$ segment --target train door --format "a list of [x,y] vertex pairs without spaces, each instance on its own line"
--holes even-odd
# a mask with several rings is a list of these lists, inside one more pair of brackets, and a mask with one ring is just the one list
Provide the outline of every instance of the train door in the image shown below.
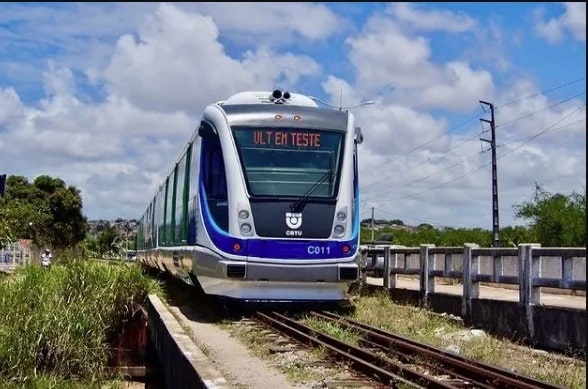
[[199,134],[202,138],[202,144],[200,172],[206,196],[206,204],[210,212],[211,217],[215,224],[223,231],[227,234],[229,225],[228,216],[228,196],[225,167],[224,163],[222,150],[219,137],[215,129],[210,123],[202,122],[199,129]]
[[356,127],[354,137],[353,165],[354,176],[353,187],[354,185],[353,211],[351,217],[353,222],[352,227],[355,231],[356,227],[358,231],[358,245],[360,240],[359,237],[360,234],[359,229],[360,229],[359,224],[360,224],[359,217],[359,206],[360,208],[359,199],[360,194],[359,191],[359,166],[358,145],[363,142],[363,135],[360,127]]

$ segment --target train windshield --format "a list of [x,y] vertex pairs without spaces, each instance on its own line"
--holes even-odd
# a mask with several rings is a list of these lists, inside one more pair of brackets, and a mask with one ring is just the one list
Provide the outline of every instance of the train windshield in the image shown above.
[[342,156],[344,132],[340,131],[312,130],[297,128],[240,127],[234,125],[233,132],[246,179],[249,192],[252,196],[273,197],[334,198],[337,193],[337,186]]

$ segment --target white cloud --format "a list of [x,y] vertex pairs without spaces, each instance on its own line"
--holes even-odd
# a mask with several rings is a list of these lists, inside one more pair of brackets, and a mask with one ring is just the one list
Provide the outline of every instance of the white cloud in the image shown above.
[[193,125],[191,120],[185,113],[164,114],[139,110],[128,102],[114,96],[100,104],[90,104],[79,101],[71,92],[75,89],[69,69],[54,69],[50,69],[45,76],[45,87],[50,96],[40,102],[39,108],[19,107],[18,96],[9,90],[8,97],[3,102],[13,102],[13,108],[8,116],[12,119],[6,126],[6,137],[22,145],[23,150],[7,149],[4,153],[16,156],[22,152],[39,153],[40,162],[49,163],[55,159],[96,160],[120,156],[126,152],[130,142],[136,141],[135,136],[159,136],[163,134],[177,140],[186,138]]
[[424,35],[415,35],[401,28],[397,22],[391,18],[377,15],[369,20],[360,34],[347,40],[350,47],[350,58],[357,72],[355,86],[361,94],[368,96],[383,93],[392,90],[398,101],[410,102],[413,107],[427,108],[436,107],[459,111],[471,110],[481,96],[486,98],[491,96],[493,86],[492,75],[486,70],[474,70],[469,64],[462,61],[453,61],[442,64],[436,64],[431,59],[432,55],[430,43]]
[[8,119],[13,117],[19,114],[23,107],[20,99],[14,88],[0,88],[0,128]]
[[546,38],[551,43],[556,43],[561,42],[566,32],[569,32],[576,40],[586,42],[586,3],[573,2],[562,3],[566,10],[558,17],[544,20],[541,10],[537,12],[537,17],[535,29],[539,36]]
[[45,94],[50,97],[68,95],[75,95],[76,92],[75,87],[75,82],[72,71],[68,68],[56,68],[54,61],[49,61],[48,67],[48,71],[43,73],[43,83],[45,90]]
[[[401,219],[445,221],[457,217],[466,225],[491,226],[491,161],[487,143],[482,143],[478,138],[489,138],[489,133],[482,133],[479,117],[473,116],[463,127],[451,126],[445,116],[448,112],[481,113],[478,101],[507,102],[521,99],[516,103],[508,104],[497,109],[497,124],[518,121],[513,127],[507,125],[498,129],[499,153],[505,153],[499,174],[501,198],[507,199],[500,205],[507,224],[513,223],[512,203],[531,193],[534,184],[528,180],[543,177],[547,180],[558,175],[569,183],[561,190],[566,191],[585,184],[580,180],[572,181],[569,177],[585,171],[585,122],[578,122],[563,129],[535,136],[543,129],[563,118],[579,105],[579,100],[561,106],[540,92],[536,83],[524,78],[505,88],[497,88],[490,68],[475,69],[463,58],[442,62],[434,59],[436,54],[427,34],[419,32],[437,28],[442,12],[427,20],[414,17],[412,6],[394,5],[388,16],[376,15],[370,18],[357,36],[348,38],[349,56],[356,71],[354,84],[332,77],[322,87],[336,102],[341,86],[346,100],[358,101],[360,96],[377,96],[379,105],[355,110],[366,140],[361,146],[361,187],[364,204],[364,218],[372,205],[382,212],[389,212]],[[497,24],[491,23],[485,34],[500,35]],[[494,46],[494,58],[503,58],[502,44]],[[585,108],[570,117],[570,121],[585,117]],[[473,22],[466,17],[462,25],[464,31],[473,26]],[[529,151],[534,146],[539,152],[534,159],[528,159]],[[559,167],[546,172],[553,161],[557,161]],[[524,148],[515,138],[528,141]],[[441,115],[431,115],[431,111],[443,110]],[[411,23],[413,28],[402,28]]]
[[[466,127],[467,132],[455,136],[431,116],[429,123],[430,133],[418,132],[427,126],[427,122],[419,120],[419,115],[413,112],[405,117],[383,113],[377,118],[370,112],[361,113],[367,146],[361,150],[363,200],[402,219],[424,220],[423,213],[438,224],[448,224],[443,220],[451,220],[452,213],[467,225],[490,226],[489,202],[491,190],[491,163],[489,150],[489,144],[480,142],[478,138],[490,139],[490,133],[480,133],[477,118]],[[497,94],[496,100],[510,102],[496,109],[498,154],[499,199],[503,225],[523,222],[513,219],[513,204],[530,199],[535,182],[546,185],[545,189],[552,192],[567,193],[584,190],[586,183],[585,175],[586,153],[586,114],[585,103],[577,99],[560,104],[564,100],[555,101],[538,92],[535,85],[526,81],[513,86],[507,95]],[[388,123],[388,132],[395,132],[396,137],[384,137],[379,130],[382,123]],[[403,131],[405,123],[416,124],[414,129]],[[366,126],[373,118],[377,124]],[[376,128],[370,138],[370,127]],[[422,204],[430,204],[424,212]],[[524,98],[513,100],[512,95]],[[444,204],[440,208],[432,204]],[[481,116],[489,119],[489,114]]]
[[[483,23],[466,14],[412,4],[394,4],[355,26],[323,4],[303,3],[262,4],[210,3],[170,4],[84,3],[59,5],[58,9],[39,4],[31,5],[27,14],[24,6],[11,3],[0,14],[0,23],[23,23],[17,34],[0,30],[0,35],[13,43],[0,42],[0,52],[4,54],[16,40],[26,48],[49,48],[41,59],[15,58],[0,62],[0,69],[11,71],[8,80],[37,80],[42,83],[44,96],[28,100],[18,87],[0,86],[0,150],[2,170],[10,174],[20,174],[33,178],[42,173],[60,177],[81,189],[86,213],[92,218],[138,217],[194,130],[203,106],[242,90],[281,87],[304,93],[300,85],[321,86],[328,103],[348,107],[373,99],[377,104],[353,109],[366,140],[360,147],[361,190],[366,212],[373,206],[386,217],[403,219],[407,223],[491,227],[491,182],[490,153],[480,153],[489,146],[481,141],[479,117],[479,99],[497,103],[499,158],[499,191],[503,225],[512,223],[511,203],[529,198],[536,180],[564,192],[585,184],[585,107],[570,115],[584,100],[583,95],[566,102],[540,92],[538,76],[511,76],[523,72],[507,56],[510,43],[527,35],[504,32],[500,23]],[[492,49],[492,58],[504,58],[500,66],[481,59],[476,41],[489,36],[501,38]],[[346,32],[345,57],[329,57],[315,53],[333,42]],[[450,53],[440,48],[437,37],[450,35],[468,47]],[[558,128],[528,140],[557,121]],[[508,83],[497,70],[509,69]],[[471,117],[465,126],[458,127],[465,117]],[[339,51],[329,48],[329,56]]]
[[290,42],[297,38],[301,38],[305,40],[322,40],[347,28],[349,24],[323,4],[294,2],[290,3],[286,2],[275,3],[197,3],[189,4],[179,3],[180,7],[196,11],[204,15],[210,15],[221,29],[233,39],[243,42],[255,42],[263,45]]
[[255,52],[247,51],[244,55],[242,63],[243,68],[250,74],[254,75],[257,83],[255,84],[267,89],[273,89],[277,87],[291,89],[298,83],[301,77],[310,76],[319,76],[322,67],[313,59],[307,56],[295,55],[290,53],[280,54],[266,48],[260,48]]
[[[92,214],[107,212],[130,215],[139,213],[195,128],[203,105],[226,98],[237,91],[255,88],[272,88],[277,82],[293,87],[302,77],[320,74],[320,65],[310,57],[276,52],[268,48],[245,52],[242,59],[231,58],[220,43],[218,27],[210,17],[183,11],[170,4],[163,4],[147,18],[136,36],[129,34],[121,36],[105,69],[91,69],[95,81],[104,82],[107,94],[103,102],[82,101],[72,69],[58,65],[55,61],[49,61],[42,78],[46,97],[35,107],[24,106],[14,89],[0,89],[0,129],[3,141],[0,145],[0,153],[10,161],[6,168],[16,167],[19,156],[34,155],[34,162],[20,167],[21,174],[38,174],[39,170],[69,178],[68,183],[80,188],[84,196],[85,209]],[[112,211],[100,210],[101,204],[118,204]],[[9,148],[9,144],[19,144],[20,148]]]
[[[57,66],[70,68],[73,73],[83,72],[91,84],[100,86],[100,82],[104,80],[104,70],[108,65],[115,66],[117,61],[124,66],[124,54],[138,54],[141,42],[133,41],[137,36],[152,37],[156,32],[149,30],[148,24],[161,17],[162,13],[172,14],[176,10],[175,18],[180,18],[184,15],[197,15],[203,19],[213,20],[213,31],[207,31],[203,24],[199,26],[207,34],[201,39],[197,36],[181,40],[194,52],[178,54],[183,50],[180,42],[165,52],[160,50],[159,55],[172,54],[176,70],[189,71],[177,63],[187,56],[200,62],[208,52],[200,52],[199,44],[213,36],[218,46],[223,50],[218,34],[218,27],[223,31],[223,41],[236,43],[255,53],[250,47],[260,45],[274,51],[286,44],[297,44],[306,40],[317,43],[350,28],[350,23],[334,13],[325,4],[301,3],[159,3],[63,3],[51,6],[40,3],[3,3],[0,13],[0,25],[10,26],[10,29],[0,27],[0,56],[9,57],[17,51],[21,53],[22,61],[12,64],[0,61],[0,69],[12,79],[24,83],[41,76],[40,71],[45,67],[45,60],[40,60],[36,54],[40,52],[52,58]],[[197,21],[190,21],[190,26],[172,25],[165,26],[170,35],[189,28],[194,32],[194,23],[202,23]],[[213,69],[219,63],[208,63],[209,68]],[[119,59],[112,58],[115,50]],[[244,85],[249,85],[256,81],[250,80]],[[225,90],[219,90],[217,95],[222,95]],[[170,72],[159,68],[168,76]],[[239,58],[232,58],[238,65]],[[172,76],[173,81],[177,80],[178,76]],[[212,44],[207,49],[213,50]]]
[[[431,83],[437,76],[437,70],[429,63],[430,53],[430,48],[426,39],[421,36],[408,36],[392,19],[376,16],[370,19],[359,36],[347,38],[347,43],[351,48],[349,56],[357,72],[357,85],[361,86],[362,90],[376,93],[380,88],[390,85],[395,87],[416,88]],[[413,77],[414,73],[419,73],[419,77]]]
[[540,139],[551,146],[567,148],[576,151],[585,151],[579,140],[586,137],[585,122],[578,121],[586,118],[586,112],[585,101],[579,98],[585,93],[576,93],[571,96],[555,100],[541,93],[537,86],[529,80],[524,79],[514,83],[511,88],[498,95],[499,99],[508,103],[498,107],[496,111],[497,115],[499,135],[503,141],[508,142],[522,141],[543,132]]
[[241,67],[237,61],[225,55],[222,45],[218,41],[218,30],[211,18],[195,14],[186,13],[169,4],[162,4],[154,15],[150,16],[140,30],[137,38],[131,35],[126,35],[120,38],[113,56],[104,76],[111,94],[115,92],[143,109],[166,111],[174,110],[195,111],[211,100],[218,100],[232,90],[241,89],[254,83],[254,78]]
[[470,111],[472,107],[480,98],[485,99],[492,97],[494,84],[493,86],[492,74],[485,70],[476,71],[467,64],[462,62],[451,62],[444,65],[441,71],[440,78],[434,83],[421,89],[403,92],[403,91],[398,92],[410,100],[416,105],[427,108],[431,107],[444,108],[453,111],[461,111],[466,112]]
[[293,85],[300,77],[318,73],[320,66],[308,57],[289,54],[277,54],[267,49],[246,53],[242,61],[230,57],[219,42],[219,30],[212,18],[193,13],[188,13],[168,4],[162,4],[153,16],[149,17],[136,38],[130,34],[120,38],[109,65],[104,73],[104,79],[111,94],[117,94],[144,109],[165,112],[180,110],[187,112],[198,112],[205,104],[223,99],[240,90],[274,87],[274,81],[283,79],[286,84]]
[[391,15],[398,21],[414,29],[430,31],[444,31],[457,33],[471,30],[476,27],[476,22],[469,15],[457,13],[445,10],[422,10],[417,8],[421,5],[415,3],[392,3],[389,7],[386,13]]
[[[445,131],[446,122],[442,119],[438,119],[427,113],[423,113],[402,105],[384,105],[376,107],[367,107],[358,109],[357,114],[360,123],[368,123],[364,131],[366,147],[377,154],[390,156],[405,153],[421,144],[423,140],[439,137]],[[439,147],[444,148],[443,141],[435,143],[432,147],[435,149]]]

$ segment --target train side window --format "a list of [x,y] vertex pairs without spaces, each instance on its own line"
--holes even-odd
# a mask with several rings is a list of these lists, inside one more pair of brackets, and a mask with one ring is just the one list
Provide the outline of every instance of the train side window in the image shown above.
[[208,205],[211,215],[218,226],[225,231],[228,231],[228,199],[226,177],[225,167],[219,137],[209,123],[203,122],[199,131],[202,137],[201,177],[204,181],[204,186]]
[[154,225],[155,229],[155,241],[158,243],[153,247],[159,247],[164,245],[165,238],[164,233],[164,219],[165,187],[165,182],[159,189],[155,202],[156,206],[156,212]]

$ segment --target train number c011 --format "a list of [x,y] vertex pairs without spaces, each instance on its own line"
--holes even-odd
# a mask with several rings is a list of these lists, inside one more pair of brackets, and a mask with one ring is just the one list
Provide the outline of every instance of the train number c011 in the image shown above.
[[313,255],[330,254],[330,247],[328,246],[323,246],[309,245],[307,249],[308,254]]

